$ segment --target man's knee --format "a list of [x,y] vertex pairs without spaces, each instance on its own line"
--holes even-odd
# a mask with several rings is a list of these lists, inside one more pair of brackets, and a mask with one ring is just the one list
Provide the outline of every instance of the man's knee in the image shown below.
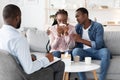
[[64,70],[65,66],[65,63],[62,61],[58,61],[57,63],[59,67],[59,69],[60,69]]
[[59,64],[63,67],[65,67],[65,65],[63,61],[59,61]]
[[103,48],[99,50],[101,57],[106,59],[110,59],[110,52],[107,48]]
[[74,50],[73,48],[72,55],[74,56],[79,55],[82,51],[84,49],[79,48],[75,48]]

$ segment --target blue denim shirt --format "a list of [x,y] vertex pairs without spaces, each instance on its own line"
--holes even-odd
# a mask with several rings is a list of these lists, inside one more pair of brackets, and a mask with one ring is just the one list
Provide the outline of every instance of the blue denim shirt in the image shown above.
[[[102,24],[95,22],[91,20],[91,26],[88,31],[88,34],[91,41],[91,48],[96,49],[97,49],[97,50],[105,47],[104,41],[103,36],[104,38],[104,30]],[[82,38],[83,31],[82,27],[84,26],[82,25],[81,25],[78,23],[75,28],[76,28],[76,30],[77,34],[79,34]],[[76,47],[81,48],[83,48],[83,44],[81,43],[76,42]]]

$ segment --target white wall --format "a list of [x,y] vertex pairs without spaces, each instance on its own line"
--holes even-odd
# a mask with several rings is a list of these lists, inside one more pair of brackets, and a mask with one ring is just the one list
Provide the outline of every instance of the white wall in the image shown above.
[[22,22],[21,27],[37,27],[39,29],[43,30],[44,29],[45,21],[45,0],[34,0],[38,2],[29,2],[29,0],[0,0],[0,27],[3,23],[2,16],[2,11],[4,6],[8,4],[12,4],[11,3],[18,5],[21,9],[22,13]]
[[[36,27],[41,30],[44,30],[47,24],[44,23],[48,22],[44,20],[47,20],[45,19],[50,17],[48,17],[49,15],[48,13],[48,16],[46,16],[45,7],[46,6],[45,3],[46,5],[45,1],[47,0],[30,0],[33,1],[39,1],[37,2],[30,3],[26,1],[31,1],[29,0],[0,0],[0,25],[1,27],[3,23],[2,16],[2,11],[4,6],[8,4],[13,3],[17,5],[21,8],[22,14],[22,22],[21,27]],[[108,21],[115,21],[120,23],[120,9],[110,9],[106,10],[89,10],[90,14],[90,17],[93,21],[94,19],[94,17],[96,17],[98,22],[104,23]],[[75,16],[75,10],[70,10],[72,9],[68,10],[69,16],[70,21],[76,21]],[[53,10],[54,14],[56,11]]]

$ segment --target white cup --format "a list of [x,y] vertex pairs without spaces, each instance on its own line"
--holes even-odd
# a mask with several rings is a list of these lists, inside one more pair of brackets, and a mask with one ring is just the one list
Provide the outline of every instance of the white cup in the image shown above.
[[91,57],[85,57],[85,63],[87,64],[91,64]]
[[78,56],[74,56],[73,60],[74,58],[74,62],[79,62],[80,61],[80,57]]

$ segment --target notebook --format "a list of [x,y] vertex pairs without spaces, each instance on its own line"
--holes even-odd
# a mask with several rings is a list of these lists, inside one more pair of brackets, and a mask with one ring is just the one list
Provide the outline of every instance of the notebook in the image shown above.
[[[40,59],[41,57],[45,57],[45,53],[34,52],[30,53],[35,55],[37,59]],[[53,64],[58,61],[62,59],[55,57],[54,56],[54,61],[53,61],[48,64],[44,66],[44,68],[49,66],[49,65]]]
[[49,66],[62,59],[55,57],[54,56],[54,61],[53,61],[48,64],[44,66],[44,68]]

